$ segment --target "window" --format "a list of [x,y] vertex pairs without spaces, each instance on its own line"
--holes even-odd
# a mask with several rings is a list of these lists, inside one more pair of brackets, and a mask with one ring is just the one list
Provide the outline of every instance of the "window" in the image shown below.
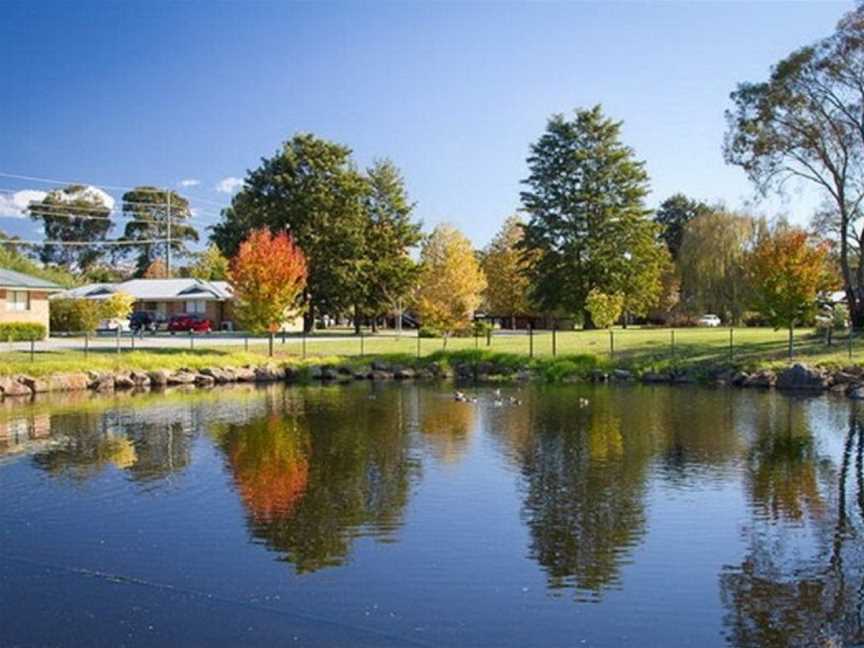
[[7,291],[7,311],[26,311],[30,310],[30,294],[26,291]]
[[199,300],[190,300],[186,302],[185,311],[189,314],[206,314],[206,302]]

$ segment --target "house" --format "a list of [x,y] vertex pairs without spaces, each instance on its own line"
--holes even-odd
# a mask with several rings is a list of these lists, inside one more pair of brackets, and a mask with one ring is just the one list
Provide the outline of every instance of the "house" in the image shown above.
[[[152,313],[161,321],[165,321],[174,316],[184,314],[197,315],[211,320],[215,330],[233,330],[237,328],[233,319],[232,308],[233,293],[227,281],[208,281],[191,278],[178,278],[176,279],[137,279],[116,283],[91,284],[60,293],[58,297],[67,298],[106,299],[116,293],[126,293],[134,298],[133,311],[144,311]],[[298,330],[302,325],[299,321],[286,324],[285,330]]]
[[6,269],[0,268],[0,318],[0,322],[30,322],[42,324],[48,331],[49,327],[49,294],[61,292],[62,288],[54,283],[35,277]]
[[210,319],[214,324],[215,329],[233,329],[233,324],[230,305],[231,289],[226,281],[207,281],[189,278],[187,279],[135,279],[123,282],[90,284],[60,293],[57,297],[62,298],[106,299],[116,293],[124,293],[134,297],[133,311],[146,311],[154,314],[161,320],[167,320],[176,315],[193,314]]

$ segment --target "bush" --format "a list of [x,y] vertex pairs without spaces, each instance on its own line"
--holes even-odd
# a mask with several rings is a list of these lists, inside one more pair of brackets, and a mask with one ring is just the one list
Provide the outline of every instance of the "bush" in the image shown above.
[[39,323],[23,322],[8,322],[6,323],[0,323],[0,340],[7,342],[38,341],[44,339],[47,334],[47,330],[45,326]]
[[85,333],[95,331],[100,321],[111,316],[105,307],[106,301],[79,298],[77,299],[55,299],[50,301],[50,321],[51,329],[56,332],[77,333]]
[[418,332],[419,337],[424,338],[436,338],[441,336],[441,332],[434,328],[426,326],[421,326]]

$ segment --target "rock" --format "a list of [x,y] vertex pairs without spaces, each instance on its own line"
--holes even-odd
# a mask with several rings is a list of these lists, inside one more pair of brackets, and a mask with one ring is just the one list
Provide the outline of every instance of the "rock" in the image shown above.
[[377,381],[388,380],[393,379],[393,374],[387,371],[377,370],[373,369],[369,375],[369,379]]
[[211,377],[215,383],[224,384],[233,381],[233,373],[221,368],[215,367],[205,367],[200,372],[201,375]]
[[518,371],[515,375],[515,379],[520,382],[527,382],[532,380],[534,376],[533,372],[527,369],[523,369]]
[[215,385],[217,381],[213,376],[201,373],[197,373],[199,374],[195,374],[195,384],[200,387],[209,387]]
[[137,385],[129,373],[117,373],[114,377],[114,389],[132,389]]
[[163,387],[168,384],[168,381],[170,374],[167,370],[155,370],[147,372],[148,377],[150,378],[151,386]]
[[858,382],[859,376],[850,372],[842,370],[835,373],[831,376],[830,380],[833,385],[847,385],[853,383]]
[[351,367],[346,365],[342,365],[337,368],[337,372],[341,375],[351,377],[353,376],[353,371]]
[[632,373],[629,371],[621,369],[614,369],[611,375],[613,379],[617,381],[628,381],[632,379]]
[[309,377],[313,380],[321,380],[323,376],[323,368],[318,365],[313,365],[308,367],[308,373]]
[[115,388],[115,380],[113,374],[108,373],[104,374],[101,374],[95,381],[91,383],[90,388],[98,392],[113,392]]
[[752,388],[770,388],[776,385],[777,378],[773,371],[766,370],[761,370],[753,374],[748,375],[741,384],[741,386]]
[[336,368],[331,366],[324,366],[321,371],[321,380],[333,381],[340,378],[340,374]]
[[20,375],[16,377],[17,381],[26,387],[31,393],[44,393],[49,391],[50,387],[48,381],[32,377],[28,375]]
[[855,385],[848,393],[848,398],[855,400],[864,400],[864,385]]
[[430,362],[425,368],[434,376],[438,376],[442,374],[442,372],[445,373],[440,363],[434,362]]
[[823,372],[816,368],[812,368],[805,364],[797,363],[790,368],[783,370],[777,378],[776,386],[780,389],[791,390],[806,390],[813,391],[827,389],[829,380]]
[[371,367],[358,367],[353,370],[353,376],[355,380],[361,380],[366,379],[369,375],[371,371]]
[[672,374],[671,378],[671,382],[675,384],[679,384],[683,385],[690,384],[696,384],[697,382],[696,376],[692,374],[685,372],[677,372]]
[[372,370],[374,371],[387,372],[391,372],[391,368],[389,364],[383,361],[377,360],[372,362]]
[[150,386],[151,380],[148,374],[144,372],[138,371],[133,371],[129,374],[136,388],[146,388]]
[[642,382],[647,383],[667,383],[671,381],[671,377],[667,374],[660,373],[654,372],[647,372],[641,375]]
[[2,393],[4,397],[15,397],[30,396],[32,393],[28,387],[11,377],[0,377],[0,393]]
[[180,371],[169,374],[167,382],[168,385],[187,385],[195,383],[195,374],[185,370],[180,370]]
[[749,374],[743,371],[735,372],[731,379],[730,384],[734,386],[744,386],[749,378]]
[[604,382],[608,379],[608,375],[604,371],[597,369],[593,369],[590,376],[593,382]]
[[77,391],[86,390],[89,385],[89,377],[83,372],[74,372],[70,373],[53,374],[48,379],[49,391]]
[[399,367],[398,371],[394,372],[394,377],[401,380],[408,379],[414,379],[417,374],[413,369],[409,368],[403,368]]
[[256,374],[254,369],[248,366],[246,367],[235,368],[234,372],[237,382],[251,383],[256,381]]
[[284,370],[279,367],[272,365],[265,365],[254,368],[255,382],[272,382],[283,381],[285,376]]
[[830,390],[831,392],[845,394],[849,388],[849,384],[838,383],[831,385]]
[[736,373],[732,370],[726,369],[728,370],[722,370],[718,372],[713,376],[712,381],[717,385],[730,385]]

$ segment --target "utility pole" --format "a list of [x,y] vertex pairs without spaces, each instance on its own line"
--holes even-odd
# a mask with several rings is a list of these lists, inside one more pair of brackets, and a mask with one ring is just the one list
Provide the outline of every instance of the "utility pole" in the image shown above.
[[170,279],[171,273],[171,246],[172,224],[171,199],[171,190],[168,188],[167,195],[167,227],[166,246],[167,244],[166,253],[166,274]]

